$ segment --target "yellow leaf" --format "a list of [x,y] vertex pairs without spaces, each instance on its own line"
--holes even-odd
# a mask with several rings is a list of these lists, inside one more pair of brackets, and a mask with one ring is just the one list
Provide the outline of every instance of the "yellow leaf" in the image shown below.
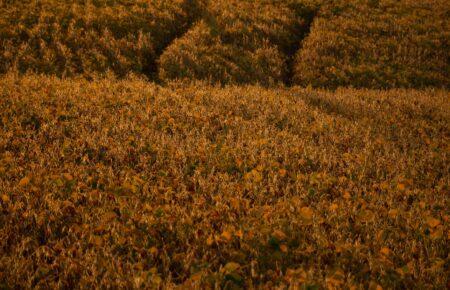
[[281,240],[285,240],[287,237],[285,233],[280,230],[274,230],[274,232],[272,234],[273,237],[281,241]]
[[396,268],[395,270],[399,275],[404,276],[405,274],[402,268],[400,267],[401,268]]
[[68,174],[70,173],[65,173],[61,176],[63,176],[65,180],[70,181],[74,180],[73,179],[72,175]]
[[9,196],[5,194],[4,193],[1,197],[1,199],[4,203],[8,203],[10,200]]
[[240,268],[240,264],[234,262],[230,262],[226,264],[222,270],[223,272],[227,273],[231,273],[236,271]]
[[145,280],[141,277],[138,276],[134,278],[134,284],[135,288],[140,288],[142,284],[144,281]]
[[155,247],[151,247],[150,249],[150,253],[154,256],[156,256],[158,253],[158,249]]
[[226,230],[222,232],[221,237],[225,239],[226,241],[230,241],[232,239],[232,235],[228,230],[227,232]]
[[124,193],[128,194],[133,193],[137,193],[138,191],[138,187],[133,184],[131,184],[131,183],[127,181],[123,183],[122,188],[124,191]]
[[125,244],[126,242],[126,238],[121,236],[117,238],[118,243],[121,245]]
[[388,213],[389,217],[394,218],[396,218],[398,214],[398,210],[396,209],[391,209]]
[[383,239],[384,233],[386,231],[382,230],[379,230],[376,235],[375,237],[377,241],[381,241],[379,240]]
[[206,242],[208,246],[210,246],[214,243],[214,239],[215,240],[213,236],[210,236],[208,237]]
[[94,236],[91,237],[91,243],[96,246],[102,246],[103,242],[103,239],[99,236],[94,235]]
[[202,277],[203,279],[204,273],[201,271],[198,272],[192,275],[189,279],[190,280],[194,282],[198,282],[201,281]]
[[106,232],[106,228],[105,225],[100,225],[96,227],[93,232],[96,234],[102,234],[105,230]]
[[426,221],[428,225],[432,228],[433,228],[437,227],[440,223],[440,220],[437,219],[432,217],[428,217]]
[[397,185],[397,189],[401,191],[405,190],[405,184],[403,183],[398,183]]
[[238,210],[239,210],[240,206],[240,202],[239,199],[235,198],[231,198],[230,201],[230,203],[233,209]]
[[256,182],[260,182],[262,180],[262,176],[261,173],[257,172],[259,171],[254,171],[253,178],[254,181]]
[[386,182],[382,182],[379,187],[381,188],[379,189],[386,190],[389,188],[389,184]]
[[351,198],[351,194],[347,191],[343,193],[345,194],[343,195],[345,199],[350,199]]
[[150,206],[147,202],[143,207],[143,210],[146,212],[152,212],[152,209],[151,204]]
[[435,229],[431,232],[430,236],[431,238],[437,240],[435,239],[439,239],[443,237],[443,231],[442,227],[439,227]]
[[287,253],[288,252],[288,248],[287,245],[283,244],[281,246],[280,244],[280,249],[283,253]]
[[23,187],[27,186],[30,182],[30,178],[29,177],[26,177],[22,178],[19,182],[19,186]]
[[285,176],[287,172],[286,169],[280,169],[279,171],[279,175],[282,177],[284,177]]
[[238,238],[242,239],[244,235],[242,230],[238,230],[235,234]]
[[300,214],[304,219],[308,220],[312,220],[313,216],[313,210],[311,208],[307,207],[302,207],[300,211]]
[[338,205],[336,203],[332,203],[329,208],[331,212],[332,211],[336,211],[338,209]]
[[382,247],[384,248],[381,248],[380,253],[383,255],[388,256],[390,253],[390,249],[386,247]]

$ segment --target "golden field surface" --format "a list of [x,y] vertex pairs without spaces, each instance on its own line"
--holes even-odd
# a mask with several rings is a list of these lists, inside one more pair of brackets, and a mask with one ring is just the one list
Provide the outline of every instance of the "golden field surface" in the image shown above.
[[411,87],[416,88],[433,86],[450,88],[450,3],[446,0],[424,0],[420,1],[410,0],[371,0],[367,1],[353,0],[336,0],[323,5],[311,28],[311,32],[303,43],[303,47],[297,54],[294,67],[294,82],[298,84],[332,88],[343,86],[382,88]]
[[357,289],[424,288],[445,289],[449,284],[449,171],[450,107],[448,90],[395,90],[385,91],[342,89],[332,92],[294,87],[265,89],[257,86],[231,86],[223,88],[201,84],[172,83],[164,87],[137,78],[86,80],[27,75],[17,76],[9,74],[0,79],[0,288],[176,288],[184,289],[225,288]]
[[139,289],[450,289],[450,263],[450,91],[450,5],[445,0],[153,0],[0,0],[0,289]]
[[161,80],[187,79],[202,80],[214,83],[229,84],[257,84],[271,85],[288,81],[289,57],[295,53],[311,22],[318,5],[310,0],[282,0],[251,1],[233,0],[224,0],[220,1],[212,1],[206,6],[204,19],[198,23],[182,37],[176,40],[164,51],[159,60],[159,76]]
[[13,70],[20,73],[33,72],[66,77],[80,75],[89,78],[111,74],[122,78],[131,73],[146,77],[150,80],[165,83],[175,80],[201,80],[216,84],[259,84],[267,87],[282,84],[332,88],[347,86],[363,88],[424,88],[429,87],[450,88],[450,60],[450,6],[446,0],[214,0],[39,0],[2,0],[0,6],[0,74]]
[[0,74],[12,69],[23,73],[27,71],[64,76],[82,75],[88,77],[111,72],[118,76],[124,76],[130,72],[151,76],[155,69],[156,61],[162,50],[175,38],[185,32],[202,9],[199,0],[91,0],[70,0],[66,1],[54,0],[10,0],[0,2]]

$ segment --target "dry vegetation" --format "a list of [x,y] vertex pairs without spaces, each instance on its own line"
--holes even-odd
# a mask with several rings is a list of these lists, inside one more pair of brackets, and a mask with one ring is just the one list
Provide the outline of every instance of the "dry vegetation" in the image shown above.
[[122,80],[106,79],[91,82],[31,76],[19,77],[8,75],[0,80],[0,287],[24,288],[161,287],[203,288],[216,286],[226,288],[292,286],[343,288],[349,286],[360,288],[448,288],[449,230],[449,169],[450,109],[448,92],[403,90],[381,91],[343,89],[332,93],[297,88],[268,90],[253,86],[220,88],[201,85],[172,85],[166,88],[135,79]]
[[0,73],[13,69],[23,72],[30,71],[61,76],[85,75],[90,77],[110,71],[119,76],[123,76],[130,72],[149,75],[156,71],[155,62],[162,50],[176,37],[185,32],[202,9],[196,0],[137,0],[77,0],[63,1],[51,0],[35,1],[31,0],[21,1],[13,1],[0,2]]
[[196,79],[225,84],[228,83],[243,84],[248,83],[259,83],[267,85],[274,85],[282,82],[286,72],[285,62],[285,58],[276,47],[272,46],[268,43],[263,43],[261,47],[250,50],[231,44],[222,42],[219,35],[214,35],[212,28],[202,21],[189,31],[181,38],[176,40],[171,46],[166,49],[160,59],[159,74],[160,79],[167,81],[176,79],[189,80]]
[[[450,110],[449,79],[449,8],[445,0],[257,0],[24,0],[0,0],[0,235],[0,289],[63,288],[255,289],[449,289]],[[416,88],[433,87],[426,90],[397,89],[388,91],[342,88],[332,92],[281,85],[294,83],[306,86],[333,88],[344,86],[379,88],[404,87]],[[247,86],[218,86],[227,84],[260,84]],[[149,83],[148,79],[163,82],[166,86]],[[202,82],[190,83],[175,81],[188,79]]]
[[159,75],[161,80],[186,79],[194,79],[205,80],[215,83],[256,83],[272,85],[286,81],[288,67],[287,62],[289,56],[294,53],[298,45],[308,28],[317,6],[313,1],[297,0],[285,1],[271,0],[273,1],[227,0],[223,1],[211,1],[207,7],[203,21],[195,26],[181,38],[175,41],[162,55],[159,62]]
[[423,1],[407,0],[378,0],[360,1],[336,0],[322,6],[321,12],[312,25],[311,32],[303,44],[303,48],[298,52],[295,68],[295,81],[299,84],[333,88],[343,86],[382,88],[411,87],[415,88],[432,86],[450,88],[450,60],[449,56],[450,46],[450,6],[448,0],[427,0]]
[[130,73],[145,76],[152,80],[165,82],[177,79],[200,80],[224,84],[263,84],[271,87],[283,83],[332,88],[343,86],[374,88],[414,87],[450,87],[449,72],[450,9],[446,0],[415,1],[411,0],[217,0],[77,0],[63,1],[53,0],[31,1],[8,0],[0,2],[0,74],[12,70],[22,73],[29,71],[61,76],[81,75],[88,77],[110,73],[123,78]]

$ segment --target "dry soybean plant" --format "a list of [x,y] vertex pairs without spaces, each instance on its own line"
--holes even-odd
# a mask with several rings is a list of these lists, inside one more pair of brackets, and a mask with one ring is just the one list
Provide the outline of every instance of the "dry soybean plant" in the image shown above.
[[344,1],[330,1],[322,6],[318,16],[314,21],[309,35],[302,44],[302,48],[297,54],[294,69],[294,82],[298,84],[332,88],[343,86],[374,88],[386,88],[407,87],[411,88],[436,87],[450,88],[449,70],[450,8],[446,0],[413,1],[409,0],[396,1],[392,0]]
[[265,89],[257,86],[219,88],[202,84],[171,84],[164,88],[139,79],[65,80],[49,77],[6,75],[0,81],[0,285],[7,288],[140,288],[232,288],[321,287],[336,288],[444,288],[448,286],[449,198],[449,169],[450,110],[448,92],[403,90],[381,91],[344,89],[333,92],[296,88]]

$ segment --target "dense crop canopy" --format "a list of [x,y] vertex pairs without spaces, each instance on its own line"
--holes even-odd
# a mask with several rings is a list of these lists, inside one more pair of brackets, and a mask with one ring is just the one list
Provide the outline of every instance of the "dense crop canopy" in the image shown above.
[[366,87],[375,88],[410,87],[414,88],[431,86],[440,87],[450,87],[450,60],[449,56],[450,22],[450,6],[447,0],[428,0],[424,1],[406,0],[345,1],[337,0],[322,6],[321,11],[312,26],[310,35],[305,39],[302,49],[298,52],[294,72],[294,79],[298,84],[332,88],[340,86]]
[[288,57],[294,53],[310,22],[317,6],[309,1],[271,1],[228,0],[224,1],[211,1],[207,7],[203,21],[167,48],[160,58],[159,76],[162,80],[185,79],[196,79],[205,80],[215,83],[247,83],[273,85],[287,81],[288,63]]
[[30,76],[20,78],[7,75],[0,82],[0,284],[14,288],[67,288],[163,286],[201,287],[262,286],[268,288],[285,285],[376,288],[445,288],[448,279],[449,205],[449,172],[450,112],[448,92],[397,90],[387,92],[345,89],[332,93],[294,88],[269,90],[254,86],[221,88],[199,85],[161,87],[135,79],[121,80],[107,79],[92,82]]
[[155,71],[155,60],[172,39],[183,33],[198,14],[200,5],[194,0],[112,1],[59,1],[53,0],[29,1],[10,1],[0,4],[0,73],[14,68],[20,72],[31,71],[62,76],[104,74],[109,71],[119,76],[124,76],[129,73],[145,74],[150,75]]

